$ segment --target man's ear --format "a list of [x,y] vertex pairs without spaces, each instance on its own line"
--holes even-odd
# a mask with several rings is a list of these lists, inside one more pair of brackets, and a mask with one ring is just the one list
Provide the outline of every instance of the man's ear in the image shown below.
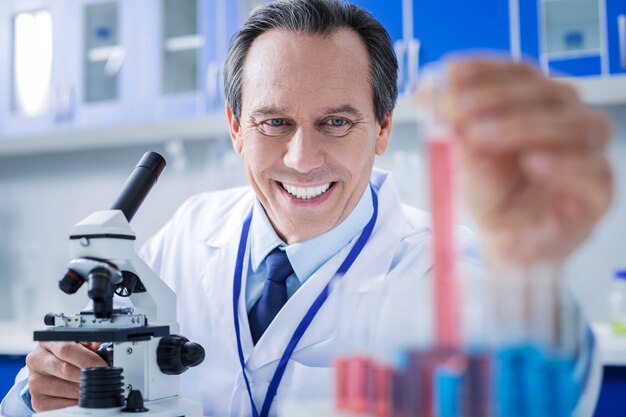
[[376,138],[375,151],[378,156],[382,155],[386,150],[389,144],[390,139],[392,130],[392,112],[389,112],[384,118],[379,125]]
[[227,102],[225,105],[225,109],[229,127],[229,131],[232,141],[233,147],[236,153],[241,156],[243,152],[243,142],[241,128],[239,123],[236,119],[233,113],[231,108]]

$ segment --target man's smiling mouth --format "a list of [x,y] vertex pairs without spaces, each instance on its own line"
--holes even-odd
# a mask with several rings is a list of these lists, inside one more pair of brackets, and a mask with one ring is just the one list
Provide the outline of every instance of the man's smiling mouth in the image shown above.
[[296,198],[304,200],[308,200],[319,196],[325,193],[334,183],[330,182],[319,186],[313,187],[302,187],[296,186],[281,182],[281,185],[285,191]]

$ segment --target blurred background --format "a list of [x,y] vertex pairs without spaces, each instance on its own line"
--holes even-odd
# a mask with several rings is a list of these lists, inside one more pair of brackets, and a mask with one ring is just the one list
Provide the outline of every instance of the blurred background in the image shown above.
[[[56,287],[69,257],[68,235],[73,225],[95,210],[108,208],[139,158],[148,150],[158,151],[168,159],[168,167],[133,221],[138,247],[162,226],[184,200],[195,193],[246,184],[241,162],[232,150],[224,117],[221,68],[231,35],[259,0],[0,0],[0,354],[23,354],[31,350],[32,330],[43,326],[42,316],[48,311],[73,311],[84,307],[86,296],[64,296]],[[393,139],[389,151],[376,162],[378,167],[392,171],[405,202],[428,210],[422,142],[407,95],[419,78],[419,68],[447,54],[467,50],[496,50],[517,59],[527,59],[549,75],[575,83],[586,102],[607,112],[616,127],[609,152],[616,174],[616,195],[611,209],[587,242],[569,260],[565,269],[590,321],[608,320],[608,295],[614,270],[626,265],[626,0],[484,0],[479,8],[472,2],[457,0],[356,0],[382,21],[390,32],[401,66],[399,85],[401,94],[394,120]]]

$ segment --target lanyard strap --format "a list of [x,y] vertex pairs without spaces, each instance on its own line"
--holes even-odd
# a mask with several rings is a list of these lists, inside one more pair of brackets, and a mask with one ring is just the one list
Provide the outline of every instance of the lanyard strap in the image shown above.
[[[367,242],[374,228],[377,219],[378,209],[378,201],[374,188],[370,184],[373,206],[373,214],[357,241],[333,277],[317,297],[297,327],[288,344],[278,364],[275,372],[270,382],[262,407],[260,417],[267,417],[273,400],[276,394],[290,358],[297,345],[318,312],[329,296],[331,283],[336,276],[341,277],[347,272],[359,255]],[[245,363],[241,341],[238,311],[238,302],[241,291],[244,258],[252,216],[252,209],[244,221],[239,243],[234,275],[233,298],[234,323],[237,341],[238,354],[245,383],[249,396],[253,417],[259,417],[245,369]]]

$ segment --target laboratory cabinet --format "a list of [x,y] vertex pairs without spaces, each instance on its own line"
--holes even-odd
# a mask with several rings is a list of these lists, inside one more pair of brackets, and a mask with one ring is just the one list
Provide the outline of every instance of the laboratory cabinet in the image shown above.
[[500,51],[517,59],[525,58],[542,68],[545,73],[552,76],[571,76],[575,77],[598,76],[608,77],[626,73],[626,0],[483,0],[479,2],[470,2],[463,0],[442,0],[435,2],[416,0],[394,0],[387,2],[379,2],[371,0],[357,0],[356,3],[371,11],[388,29],[394,41],[414,39],[419,44],[418,62],[419,68],[448,54],[472,50]]
[[607,43],[609,67],[610,74],[622,74],[626,73],[626,0],[606,0],[607,32]]
[[61,72],[63,57],[62,39],[63,34],[60,26],[52,23],[63,15],[63,7],[62,3],[40,0],[0,1],[0,65],[2,65],[0,72],[0,124],[2,135],[12,135],[26,132],[39,133],[47,132],[55,123],[57,112],[55,99],[58,92],[56,87],[62,77]]
[[157,8],[155,0],[147,0],[142,13],[144,44],[143,66],[138,78],[145,84],[144,104],[147,120],[152,121],[185,117],[195,117],[216,112],[223,112],[222,67],[226,54],[229,41],[241,21],[242,11],[242,3],[237,1],[219,0],[159,0]]
[[554,76],[591,77],[611,77],[626,72],[626,0],[519,0],[519,10],[520,50],[522,54],[537,61],[545,73]]
[[196,117],[223,110],[223,95],[221,85],[221,70],[230,38],[241,22],[243,12],[258,3],[253,1],[203,0],[2,0],[0,4],[0,109],[0,135],[11,138],[124,125],[137,125],[185,117]]
[[123,122],[132,116],[132,110],[135,106],[131,76],[137,65],[136,49],[138,45],[134,42],[132,21],[136,14],[136,3],[106,0],[75,0],[70,2],[59,0],[6,0],[1,11],[0,38],[3,46],[0,50],[3,71],[0,73],[3,95],[0,115],[5,136],[25,134],[48,133],[55,130],[61,130]]
[[69,102],[66,113],[60,115],[65,123],[75,128],[94,126],[105,126],[111,123],[126,123],[136,119],[137,99],[142,92],[135,90],[136,85],[134,77],[139,67],[139,44],[134,24],[140,11],[137,2],[102,0],[74,0],[64,3],[67,9],[63,21],[58,22],[64,26],[65,50],[68,57],[63,65],[66,71],[62,86]]
[[434,2],[415,0],[394,0],[382,2],[375,0],[356,0],[355,3],[370,11],[386,27],[393,41],[415,39],[420,43],[419,60],[420,65],[435,61],[447,53],[471,49],[487,49],[508,52],[510,48],[509,29],[509,7],[507,1],[497,0],[482,0],[479,5],[475,2],[469,2],[465,0],[440,0]]
[[409,94],[414,88],[420,68],[429,63],[433,62],[450,53],[472,50],[483,50],[498,51],[508,55],[510,48],[509,23],[509,9],[508,2],[500,0],[482,0],[479,8],[476,3],[463,0],[440,0],[436,2],[412,0],[393,0],[384,2],[373,0],[356,0],[355,3],[370,11],[386,28],[390,34],[399,63],[399,94]]

